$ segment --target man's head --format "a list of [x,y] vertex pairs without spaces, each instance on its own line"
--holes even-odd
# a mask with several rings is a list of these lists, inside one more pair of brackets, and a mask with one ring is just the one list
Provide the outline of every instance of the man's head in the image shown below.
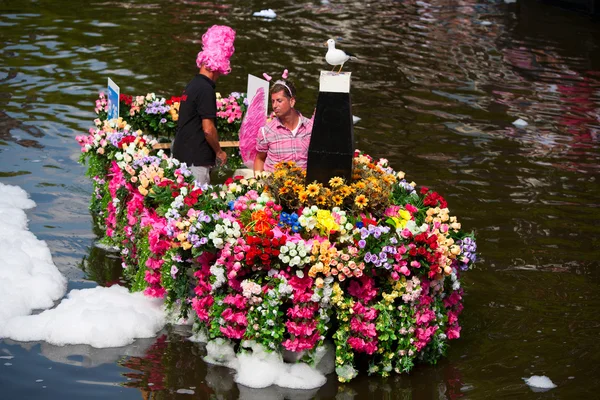
[[287,80],[277,80],[270,90],[272,108],[278,118],[288,116],[293,110],[296,100],[296,89],[292,82]]
[[233,45],[236,33],[233,29],[227,26],[213,25],[202,37],[203,46],[202,51],[198,53],[196,62],[199,69],[211,72],[214,74],[212,79],[215,80],[222,74],[228,74],[231,70],[229,59],[233,54],[235,50]]

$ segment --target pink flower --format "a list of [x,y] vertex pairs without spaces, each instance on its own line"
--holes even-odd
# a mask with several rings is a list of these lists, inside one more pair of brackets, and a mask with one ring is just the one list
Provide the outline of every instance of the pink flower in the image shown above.
[[227,295],[223,301],[224,304],[227,304],[235,307],[238,309],[245,309],[247,304],[247,299],[240,294],[235,294],[237,295]]
[[300,336],[308,336],[312,334],[316,329],[317,321],[313,319],[313,320],[307,322],[299,323],[291,321],[287,321],[285,324],[289,333],[293,335]]
[[446,333],[448,339],[458,339],[460,336],[461,327],[456,324],[456,325],[449,327]]
[[219,327],[220,331],[227,337],[231,338],[232,339],[241,339],[243,336],[245,332],[245,327],[234,327],[229,325],[224,327],[222,326]]
[[166,294],[166,290],[163,288],[159,286],[153,286],[145,289],[144,292],[145,295],[150,297],[163,298]]
[[146,270],[145,273],[145,281],[152,285],[155,284],[159,284],[161,279],[161,277],[160,273],[156,273],[152,271]]
[[247,326],[248,322],[244,312],[233,312],[231,308],[226,308],[228,309],[224,310],[221,316],[226,322],[228,322],[242,326]]

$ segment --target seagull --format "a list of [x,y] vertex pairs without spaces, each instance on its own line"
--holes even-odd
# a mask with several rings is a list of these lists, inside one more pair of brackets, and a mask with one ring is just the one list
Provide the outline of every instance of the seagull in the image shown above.
[[334,39],[330,39],[326,42],[326,46],[328,46],[328,50],[325,57],[327,63],[334,66],[333,71],[338,64],[340,67],[337,73],[340,73],[343,66],[346,61],[353,57],[355,58],[357,57],[353,54],[336,48]]

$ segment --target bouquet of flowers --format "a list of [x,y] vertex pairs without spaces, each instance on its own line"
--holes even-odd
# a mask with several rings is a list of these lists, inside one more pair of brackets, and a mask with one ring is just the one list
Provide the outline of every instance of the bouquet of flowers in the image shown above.
[[[120,94],[120,109],[119,114],[121,123],[126,124],[134,131],[140,130],[146,134],[155,137],[158,141],[171,140],[175,137],[180,105],[182,97],[173,96],[168,99],[158,96],[154,93],[149,93],[144,96],[133,96],[124,94]],[[217,116],[216,123],[221,141],[237,141],[243,115],[247,108],[247,99],[243,93],[234,92],[224,98],[217,92]],[[97,128],[104,127],[108,117],[108,101],[104,93],[100,92],[95,104],[95,112],[98,117],[93,121]],[[243,164],[237,147],[225,148],[228,155],[227,165],[220,169],[220,174],[223,175],[238,168]]]

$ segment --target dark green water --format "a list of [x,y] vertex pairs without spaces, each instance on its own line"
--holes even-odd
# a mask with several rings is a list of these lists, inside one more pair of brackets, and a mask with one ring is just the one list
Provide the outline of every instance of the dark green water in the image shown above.
[[[232,73],[217,82],[220,92],[245,91],[247,74],[277,73],[287,67],[299,85],[299,109],[309,115],[316,101],[319,69],[326,68],[324,43],[329,37],[340,38],[339,47],[357,53],[361,59],[345,65],[352,73],[353,113],[363,119],[354,127],[358,147],[377,157],[387,157],[396,169],[406,171],[408,178],[444,194],[465,229],[476,231],[481,258],[477,270],[465,275],[466,296],[462,335],[439,366],[418,366],[411,375],[383,379],[361,376],[348,385],[338,385],[333,377],[319,391],[253,390],[236,386],[229,370],[207,366],[201,359],[203,348],[184,339],[188,332],[169,327],[156,339],[139,341],[125,348],[109,349],[0,341],[0,360],[0,399],[150,398],[341,399],[397,399],[596,398],[600,389],[600,115],[600,25],[583,16],[527,0],[508,5],[498,1],[333,1],[134,1],[102,2],[1,0],[0,5],[0,182],[22,186],[38,204],[29,214],[31,231],[50,245],[56,266],[70,279],[70,289],[118,281],[114,259],[92,246],[95,238],[87,208],[91,186],[77,160],[79,148],[73,137],[89,129],[94,118],[93,102],[109,76],[128,94],[179,95],[194,72],[201,34],[214,23],[227,24],[238,30]],[[532,391],[521,378],[546,374],[558,387],[542,394]],[[251,17],[252,12],[273,7],[279,16],[271,21]],[[511,123],[520,117],[530,123],[525,129],[516,129]],[[179,394],[176,390],[192,388],[194,395]]]

